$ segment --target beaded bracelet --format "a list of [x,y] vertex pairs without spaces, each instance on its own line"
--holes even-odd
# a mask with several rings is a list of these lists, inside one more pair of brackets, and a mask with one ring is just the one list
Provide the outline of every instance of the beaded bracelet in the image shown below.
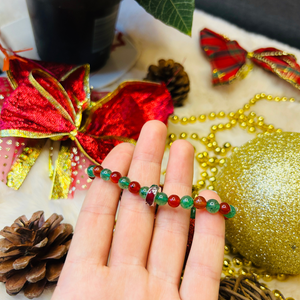
[[236,213],[236,209],[231,205],[225,202],[219,203],[216,199],[211,199],[207,201],[203,196],[198,196],[194,199],[190,196],[186,195],[181,198],[181,200],[179,196],[175,195],[168,196],[159,189],[161,188],[157,185],[151,185],[151,187],[141,187],[139,183],[135,181],[130,181],[129,177],[122,177],[120,173],[116,171],[114,172],[108,169],[105,169],[101,166],[90,165],[87,169],[87,173],[90,178],[93,179],[97,177],[101,178],[106,181],[110,181],[117,184],[122,189],[128,189],[131,193],[135,194],[139,194],[145,200],[147,205],[152,206],[154,202],[159,205],[165,205],[167,202],[171,207],[175,208],[180,205],[185,209],[191,209],[191,218],[195,218],[195,209],[202,209],[206,208],[207,212],[214,214],[219,211],[226,219],[233,218]]

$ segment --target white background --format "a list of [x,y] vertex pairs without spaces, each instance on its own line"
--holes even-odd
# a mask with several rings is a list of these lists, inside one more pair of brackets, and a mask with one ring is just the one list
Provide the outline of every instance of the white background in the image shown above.
[[[213,88],[211,84],[211,72],[210,65],[199,47],[199,31],[206,27],[238,41],[249,52],[261,47],[275,47],[293,53],[300,61],[300,51],[270,39],[244,31],[229,23],[201,12],[195,12],[192,38],[183,35],[173,29],[162,24],[149,15],[132,0],[125,0],[122,4],[119,20],[120,27],[139,44],[142,52],[140,58],[133,68],[119,82],[128,79],[143,79],[150,64],[155,63],[162,58],[171,58],[183,64],[191,79],[191,91],[184,107],[176,109],[176,113],[181,117],[223,110],[227,112],[241,108],[254,94],[264,92],[280,97],[284,96],[297,98],[295,103],[276,103],[264,101],[256,105],[253,109],[256,113],[265,117],[267,122],[281,128],[286,131],[299,131],[300,101],[300,92],[289,84],[257,67],[243,80],[238,80],[231,85]],[[53,211],[64,215],[65,221],[75,225],[78,214],[85,192],[78,192],[74,200],[64,200],[52,201],[48,199],[51,183],[48,177],[48,153],[46,148],[31,171],[24,184],[19,191],[13,191],[0,182],[0,228],[11,224],[16,217],[25,214],[29,217],[35,211],[43,209],[47,218]],[[27,15],[25,0],[0,0],[0,26]],[[285,296],[300,299],[299,277],[294,277],[285,282],[273,281],[267,284],[273,289],[277,288],[283,292]],[[228,141],[237,146],[254,137],[236,127],[233,131],[218,134],[217,139],[222,142]],[[207,126],[199,123],[187,126],[170,124],[168,131],[178,133],[184,131],[189,133],[196,132],[201,136],[207,135],[209,126],[216,123],[212,122]],[[0,300],[13,299],[6,294],[4,285],[0,283]],[[195,180],[199,179],[199,168],[195,163]],[[50,299],[51,293],[47,292],[42,295],[40,299]],[[16,300],[25,299],[22,294],[15,297]],[[204,151],[199,144],[195,144],[198,151]],[[114,84],[107,89],[111,90],[118,85]]]

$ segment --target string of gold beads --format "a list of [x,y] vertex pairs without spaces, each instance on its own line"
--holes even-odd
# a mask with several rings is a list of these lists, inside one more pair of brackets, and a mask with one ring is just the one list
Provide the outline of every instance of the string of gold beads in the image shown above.
[[218,170],[225,163],[225,159],[229,152],[233,151],[237,148],[232,146],[228,141],[221,146],[216,139],[216,133],[222,131],[232,129],[238,125],[249,133],[255,134],[269,132],[283,132],[279,127],[277,130],[273,124],[267,124],[263,116],[258,116],[255,112],[250,110],[258,101],[265,100],[279,102],[294,102],[295,98],[279,97],[274,97],[271,95],[267,95],[264,93],[260,93],[255,95],[252,99],[241,108],[236,111],[232,111],[227,114],[223,111],[218,112],[211,112],[207,114],[201,114],[198,116],[193,115],[189,117],[180,117],[176,115],[169,116],[170,123],[187,125],[196,123],[197,121],[202,123],[208,120],[213,120],[222,119],[223,123],[212,125],[210,129],[210,133],[206,136],[201,137],[195,132],[189,134],[186,132],[181,132],[178,137],[175,133],[169,133],[168,146],[171,146],[176,139],[185,139],[190,138],[196,141],[198,141],[205,146],[207,151],[201,152],[196,152],[195,157],[203,171],[200,174],[200,178],[197,183],[193,188],[193,193],[197,193],[203,188],[213,190]]
[[[222,274],[226,276],[247,275],[251,275],[256,276],[257,280],[261,279],[267,282],[271,281],[274,279],[281,281],[285,281],[289,276],[285,274],[272,274],[263,269],[256,266],[249,260],[243,257],[238,253],[237,249],[231,246],[230,244],[226,243],[224,249],[225,255],[234,255],[232,259],[228,258],[229,257],[224,256],[222,270]],[[276,290],[272,292],[279,294],[280,292]],[[286,299],[292,299],[291,297]]]

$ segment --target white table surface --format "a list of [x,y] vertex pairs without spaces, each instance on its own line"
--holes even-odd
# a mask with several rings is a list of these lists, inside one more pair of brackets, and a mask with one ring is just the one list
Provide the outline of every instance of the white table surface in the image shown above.
[[[139,44],[141,51],[141,56],[133,68],[118,82],[106,88],[106,90],[112,90],[122,81],[129,79],[141,79],[145,76],[148,66],[162,58],[174,60],[184,64],[185,69],[190,76],[191,84],[191,90],[186,105],[174,111],[181,117],[223,110],[226,112],[235,111],[242,106],[257,93],[263,92],[277,96],[295,97],[296,103],[277,103],[264,101],[256,105],[253,110],[258,114],[264,116],[268,122],[286,131],[294,131],[299,132],[300,98],[300,92],[287,83],[257,67],[243,80],[238,80],[231,85],[213,88],[211,84],[211,72],[210,65],[199,47],[199,31],[205,27],[209,28],[219,33],[223,33],[232,39],[236,39],[246,50],[251,51],[261,47],[275,47],[293,53],[300,61],[300,51],[286,45],[259,35],[249,33],[229,23],[199,11],[195,11],[192,38],[182,35],[174,29],[164,25],[149,15],[133,0],[124,0],[122,4],[119,20],[123,30],[128,34]],[[73,200],[62,200],[52,201],[48,199],[51,183],[47,175],[47,165],[48,153],[46,149],[39,158],[20,190],[16,191],[10,189],[0,182],[0,228],[12,223],[15,218],[23,214],[29,216],[36,210],[44,210],[47,218],[53,211],[64,215],[65,221],[75,225],[82,202],[85,195],[85,191],[78,192]],[[25,0],[0,0],[0,27],[4,25],[27,15]],[[300,277],[296,276],[282,282],[275,280],[266,284],[272,289],[276,288],[283,292],[286,297],[292,297],[296,300],[300,298]],[[231,131],[218,134],[218,141],[223,142],[229,141],[236,147],[255,137],[238,128]],[[208,135],[211,124],[196,124],[187,126],[170,124],[169,132],[179,133],[183,131],[190,133],[196,132],[201,136]],[[0,300],[13,299],[6,294],[4,285],[0,283]],[[199,177],[200,168],[195,162],[195,182]],[[52,292],[45,292],[39,299],[50,299]],[[24,295],[20,294],[13,298],[17,300],[25,299]],[[205,151],[199,144],[194,144],[198,151]],[[165,167],[168,153],[166,152],[163,168]]]

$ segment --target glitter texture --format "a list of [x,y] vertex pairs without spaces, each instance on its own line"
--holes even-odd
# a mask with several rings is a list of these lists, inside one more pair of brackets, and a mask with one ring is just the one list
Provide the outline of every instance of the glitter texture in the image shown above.
[[32,167],[36,161],[40,154],[44,145],[45,145],[46,140],[38,140],[38,141],[30,143],[29,141],[28,146],[24,148],[16,161],[15,161],[7,175],[7,186],[8,186],[16,190],[18,190],[22,184],[29,172]]
[[300,274],[300,199],[299,195],[300,185],[300,133],[282,133],[262,134],[236,150],[226,162],[218,175],[215,188],[222,200],[234,205],[237,211],[235,218],[226,221],[226,236],[232,245],[237,248],[240,253],[255,264],[265,268],[271,272],[289,274]]
[[52,199],[56,199],[67,198],[69,191],[71,183],[71,174],[72,170],[71,165],[70,151],[71,153],[70,141],[65,141],[61,143],[61,145],[56,163],[54,178],[51,195]]

